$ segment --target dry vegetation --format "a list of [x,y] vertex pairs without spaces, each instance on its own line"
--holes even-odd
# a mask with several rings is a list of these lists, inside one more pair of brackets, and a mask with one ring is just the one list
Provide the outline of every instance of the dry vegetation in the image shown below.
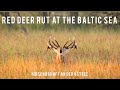
[[[14,78],[12,79],[18,78],[16,79],[25,78],[29,79],[36,78],[58,78],[56,79],[63,78],[73,78],[71,79],[78,78],[90,78],[99,79],[105,78],[109,79],[120,78],[120,37],[119,33],[115,33],[101,32],[103,33],[98,32],[94,32],[86,33],[75,30],[73,31],[56,31],[58,32],[52,31],[43,31],[29,32],[29,34],[26,38],[23,33],[19,32],[5,32],[1,31],[0,34],[0,78],[4,79],[8,78],[9,79]],[[53,51],[49,51],[45,54],[44,55],[47,45],[47,41],[50,35],[56,38],[60,44],[61,45],[63,45],[69,38],[70,37],[76,37],[76,41],[78,44],[78,50],[71,50],[66,57],[66,64],[64,65],[60,63],[54,62],[55,55],[56,55]],[[33,72],[88,72],[88,76],[53,76],[55,77],[49,76],[32,76],[31,73]]]

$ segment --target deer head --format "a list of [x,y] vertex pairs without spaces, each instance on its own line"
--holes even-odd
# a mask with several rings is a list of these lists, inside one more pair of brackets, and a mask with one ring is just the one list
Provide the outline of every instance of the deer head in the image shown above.
[[[61,47],[58,42],[55,38],[53,39],[50,37],[48,41],[48,44],[46,52],[47,52],[48,49],[52,50],[57,53],[57,60],[62,60],[62,62],[64,62],[64,58],[66,54],[71,50],[69,49],[77,49],[77,43],[75,41],[75,37],[72,42],[71,39],[70,41],[70,39]],[[67,43],[71,42],[70,44]],[[67,46],[67,44],[68,44],[68,45]]]

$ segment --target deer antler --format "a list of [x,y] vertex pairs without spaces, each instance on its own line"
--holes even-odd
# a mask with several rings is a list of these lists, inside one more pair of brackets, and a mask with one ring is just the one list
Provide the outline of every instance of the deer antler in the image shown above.
[[[56,49],[61,46],[58,44],[57,40],[55,40],[55,37],[54,40],[55,40],[55,42],[54,43],[50,35],[49,41],[48,41],[48,49]],[[56,43],[55,42],[56,42]],[[57,43],[57,44],[56,43]]]
[[70,40],[67,41],[63,47],[64,48],[70,49],[71,48],[76,48],[77,50],[77,43],[75,42],[75,38],[73,38],[73,41],[67,46],[66,47],[67,44]]
[[[55,48],[56,50],[57,46],[53,43],[55,42],[51,41],[52,38],[50,36],[48,43],[50,44],[48,46],[52,48],[50,49]],[[51,42],[54,44],[53,46],[51,43]]]
[[[51,41],[53,45],[54,43],[54,46],[59,47],[60,47],[60,46],[57,41],[57,39],[56,41],[54,37],[54,41],[57,43],[55,43],[52,41]],[[57,45],[56,46],[56,44],[57,44]]]
[[54,37],[54,41],[58,44],[57,45],[59,48],[60,46],[56,39]]
[[48,46],[46,52],[45,50],[45,54],[44,52],[45,55],[48,50],[49,49],[51,49],[51,46],[47,43]]
[[66,48],[67,43],[70,41],[70,37],[69,40],[64,44],[63,48]]

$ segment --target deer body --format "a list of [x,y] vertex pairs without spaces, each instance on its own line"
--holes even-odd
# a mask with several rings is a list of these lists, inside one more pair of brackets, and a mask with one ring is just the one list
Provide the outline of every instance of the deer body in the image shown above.
[[70,51],[68,49],[67,51],[63,48],[61,47],[57,49],[53,49],[57,54],[56,59],[59,60],[61,60],[64,64],[64,59],[66,54]]

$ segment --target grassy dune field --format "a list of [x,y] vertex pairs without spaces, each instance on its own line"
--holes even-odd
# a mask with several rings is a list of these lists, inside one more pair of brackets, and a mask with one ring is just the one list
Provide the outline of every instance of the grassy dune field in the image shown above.
[[[76,79],[82,78],[82,79],[86,78],[93,79],[115,79],[113,78],[118,79],[120,78],[120,34],[118,33],[110,32],[104,31],[106,32],[91,32],[93,31],[86,33],[81,31],[75,30],[67,31],[45,31],[39,30],[41,31],[29,31],[29,32],[28,36],[25,36],[22,32],[18,31],[16,32],[14,31],[10,32],[0,31],[0,78],[3,79],[40,79],[38,78],[47,79],[51,78],[54,79],[63,79],[61,78],[69,79],[67,78]],[[50,36],[55,37],[59,43],[60,45],[64,45],[65,42],[70,38],[72,39],[74,36],[76,39],[78,49],[76,50],[72,49],[66,56],[65,58],[66,62],[64,66],[62,63],[60,63],[56,62],[55,58],[56,54],[51,50],[50,50],[45,54],[44,54],[46,50],[47,46],[47,42]],[[88,76],[39,76],[34,76],[33,77],[32,72],[88,72]]]

